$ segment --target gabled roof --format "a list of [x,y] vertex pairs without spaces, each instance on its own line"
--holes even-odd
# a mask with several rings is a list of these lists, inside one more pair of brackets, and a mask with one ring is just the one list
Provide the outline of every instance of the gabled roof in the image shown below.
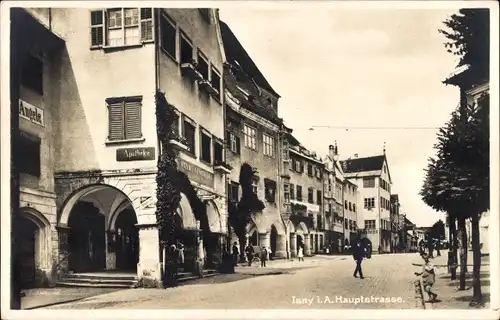
[[232,65],[235,66],[239,65],[261,88],[279,97],[280,97],[278,93],[276,93],[255,64],[242,45],[226,23],[221,20],[220,23],[220,28],[227,62]]
[[355,173],[360,172],[373,171],[382,170],[385,159],[385,155],[378,156],[374,156],[370,157],[360,158],[349,159],[341,162],[342,168],[345,173]]

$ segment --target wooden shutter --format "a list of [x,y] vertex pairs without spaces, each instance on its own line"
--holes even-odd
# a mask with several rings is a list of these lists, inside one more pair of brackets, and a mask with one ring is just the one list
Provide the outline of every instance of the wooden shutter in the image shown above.
[[124,111],[123,102],[119,101],[114,101],[112,102],[108,102],[109,118],[109,135],[108,139],[111,141],[116,140],[125,140],[124,129]]
[[153,9],[151,8],[141,8],[140,11],[140,21],[141,37],[141,41],[149,41],[153,40],[153,34],[154,30],[153,21]]
[[125,139],[138,139],[142,137],[141,126],[141,102],[142,98],[136,98],[132,99],[128,99],[124,102],[125,110]]
[[94,10],[90,12],[91,17],[91,47],[98,47],[104,45],[105,21],[105,15],[104,10]]
[[303,161],[300,161],[300,169],[301,173],[304,173],[305,170],[303,169],[305,168],[304,163]]

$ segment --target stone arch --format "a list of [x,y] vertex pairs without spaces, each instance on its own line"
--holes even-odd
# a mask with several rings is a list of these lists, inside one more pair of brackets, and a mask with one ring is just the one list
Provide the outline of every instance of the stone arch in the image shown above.
[[253,218],[252,218],[250,222],[247,226],[246,229],[247,234],[249,234],[255,230],[258,233],[262,233],[262,231],[258,226]]
[[181,225],[183,229],[196,229],[197,227],[197,222],[189,202],[185,194],[181,193],[180,195],[181,197],[177,213],[181,219]]
[[300,222],[297,226],[296,229],[296,233],[299,234],[309,234],[309,231],[305,223],[304,222]]
[[219,210],[218,210],[217,206],[214,201],[210,200],[206,202],[206,208],[207,206],[206,212],[208,220],[210,232],[215,233],[222,233],[223,227],[222,229],[222,224]]
[[126,199],[125,199],[111,212],[110,213],[108,223],[108,231],[115,231],[115,227],[116,221],[121,212],[129,207],[133,207],[132,203]]
[[[112,189],[116,191],[120,196],[129,201],[134,209],[134,212],[136,212],[137,218],[139,225],[141,222],[141,215],[137,214],[134,204],[130,198],[121,190],[114,186],[106,184],[91,184],[82,187],[76,190],[69,195],[64,201],[61,207],[59,216],[58,221],[59,226],[68,226],[69,217],[73,208],[77,202],[87,195],[107,189]],[[100,209],[98,203],[97,206],[104,214],[105,210],[101,207]],[[149,220],[147,223],[151,223]]]
[[287,229],[289,234],[291,233],[295,233],[296,231],[295,225],[294,225],[292,221],[288,221],[287,225]]
[[274,227],[279,235],[284,235],[285,233],[285,229],[283,225],[284,224],[277,222],[279,223],[273,223],[268,227],[266,231],[269,232],[271,232],[272,228]]
[[37,228],[35,235],[35,264],[36,268],[43,269],[49,269],[51,266],[51,257],[52,249],[51,228],[50,223],[46,217],[42,213],[35,209],[30,207],[22,207],[19,211],[19,216],[33,223]]

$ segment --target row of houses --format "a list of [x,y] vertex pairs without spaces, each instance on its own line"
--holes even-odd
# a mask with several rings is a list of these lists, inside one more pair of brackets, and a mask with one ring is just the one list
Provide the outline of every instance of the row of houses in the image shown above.
[[[183,191],[176,217],[176,237],[184,243],[188,271],[200,254],[204,256],[207,268],[217,266],[228,241],[236,241],[228,223],[228,203],[240,200],[239,169],[245,162],[253,168],[253,189],[266,207],[255,215],[247,229],[248,243],[270,247],[274,258],[291,258],[302,245],[307,255],[317,253],[327,246],[340,253],[363,228],[375,247],[384,252],[395,251],[402,243],[399,200],[391,191],[392,182],[385,153],[374,157],[339,160],[338,146],[332,143],[323,158],[308,150],[294,137],[293,132],[278,115],[279,94],[273,89],[231,30],[219,17],[217,9],[132,8],[80,9],[56,8],[15,9],[11,10],[11,101],[19,111],[19,134],[15,136],[15,164],[20,174],[20,198],[19,223],[15,230],[23,286],[51,283],[69,273],[114,270],[132,272],[138,280],[160,281],[162,272],[162,257],[155,214],[157,162],[162,150],[157,133],[157,91],[162,92],[177,114],[174,130],[181,138],[168,142],[180,152],[177,161],[178,170],[185,174],[194,190]],[[202,224],[193,207],[194,197],[202,202],[207,224]]]

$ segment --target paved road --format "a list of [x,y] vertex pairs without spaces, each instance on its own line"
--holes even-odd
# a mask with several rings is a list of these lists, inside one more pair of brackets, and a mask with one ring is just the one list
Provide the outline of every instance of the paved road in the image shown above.
[[[415,254],[376,255],[369,260],[365,260],[363,267],[366,279],[358,279],[353,277],[354,262],[351,257],[313,258],[304,262],[279,262],[268,268],[272,275],[265,275],[264,269],[250,268],[239,268],[237,274],[224,275],[200,280],[193,284],[164,290],[154,289],[140,289],[124,290],[86,299],[78,303],[53,307],[59,309],[71,309],[126,308],[143,309],[172,308],[176,309],[197,308],[209,309],[244,308],[292,308],[367,309],[376,308],[407,309],[422,308],[422,304],[416,296],[414,282],[417,278],[412,274],[417,269],[411,263],[419,260]],[[360,302],[353,299],[361,299],[362,296],[371,301]],[[377,298],[387,300],[376,302]],[[385,299],[392,298],[392,302]],[[339,303],[342,299],[346,303]]]

